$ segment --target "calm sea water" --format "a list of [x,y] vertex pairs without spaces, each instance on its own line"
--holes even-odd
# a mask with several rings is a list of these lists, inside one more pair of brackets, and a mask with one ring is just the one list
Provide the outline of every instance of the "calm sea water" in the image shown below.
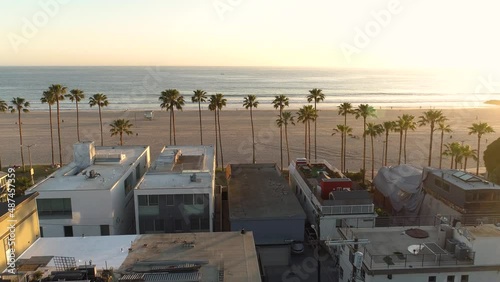
[[[240,108],[244,95],[255,94],[260,102],[259,108],[270,109],[274,95],[283,94],[289,96],[291,108],[297,108],[307,103],[305,96],[311,88],[321,88],[326,96],[326,100],[321,104],[321,108],[333,108],[343,102],[350,102],[354,104],[367,103],[377,107],[420,107],[424,108],[473,107],[483,107],[486,100],[499,99],[500,95],[487,86],[488,76],[470,72],[448,72],[405,70],[370,70],[299,68],[239,67],[0,67],[0,98],[8,101],[17,96],[26,98],[35,110],[44,110],[48,107],[39,103],[41,94],[51,84],[63,84],[70,89],[79,88],[89,96],[96,93],[103,93],[107,95],[110,102],[109,108],[114,110],[131,109],[159,109],[158,97],[163,89],[177,88],[186,99],[186,109],[196,109],[197,105],[191,103],[190,97],[194,89],[203,89],[209,94],[222,93],[227,97],[229,108]],[[68,101],[63,101],[61,105],[62,109],[71,109],[75,107]]]

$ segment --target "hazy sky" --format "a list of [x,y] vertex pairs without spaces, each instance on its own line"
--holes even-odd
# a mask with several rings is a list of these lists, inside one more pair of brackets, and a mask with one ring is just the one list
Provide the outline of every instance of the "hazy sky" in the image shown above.
[[101,0],[1,0],[0,5],[0,65],[123,65],[270,66],[371,67],[424,67],[498,69],[500,65],[500,18],[498,14],[500,7],[498,0],[482,1],[420,0],[416,1],[332,0]]

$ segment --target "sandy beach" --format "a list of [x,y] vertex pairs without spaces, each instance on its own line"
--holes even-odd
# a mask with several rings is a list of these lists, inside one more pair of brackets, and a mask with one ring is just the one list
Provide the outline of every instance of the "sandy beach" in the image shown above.
[[[154,120],[145,120],[143,111],[109,111],[103,108],[104,138],[104,145],[113,146],[118,144],[120,138],[109,136],[109,123],[118,118],[129,119],[133,125],[133,135],[124,137],[124,145],[150,145],[151,155],[153,161],[163,146],[169,144],[168,113],[164,111],[154,111]],[[222,140],[225,164],[252,162],[251,130],[249,110],[223,110],[221,114]],[[499,137],[500,127],[500,108],[485,108],[471,109],[446,109],[442,111],[449,119],[449,123],[455,132],[445,136],[445,143],[454,141],[463,142],[477,148],[477,135],[468,135],[468,127],[475,122],[487,122],[495,129],[496,133],[484,136],[482,142],[482,150],[490,143]],[[34,111],[22,115],[24,145],[36,144],[32,149],[32,163],[37,164],[49,164],[51,160],[50,137],[48,112]],[[257,162],[273,162],[280,163],[279,140],[279,128],[274,124],[279,111],[257,110],[254,115]],[[343,117],[339,116],[336,111],[322,110],[318,119],[317,138],[317,159],[325,159],[335,166],[340,167],[340,135],[331,136],[335,125],[343,123]],[[19,141],[17,114],[0,114],[0,127],[2,131],[0,138],[1,147],[0,152],[3,165],[20,164]],[[177,145],[200,145],[198,111],[193,111],[176,112]],[[407,163],[427,165],[430,127],[425,126],[408,133],[407,150]],[[362,165],[362,119],[357,120],[352,116],[348,116],[348,123],[353,129],[354,136],[347,139],[347,170],[358,170]],[[64,163],[70,162],[72,158],[72,144],[77,141],[76,130],[76,112],[66,111],[61,113],[62,148]],[[80,112],[80,135],[82,140],[93,140],[99,146],[100,140],[99,118],[97,110]],[[304,124],[289,127],[289,137],[291,158],[304,157]],[[413,114],[417,119],[425,109],[377,109],[377,118],[367,121],[378,123],[394,119],[403,114]],[[202,112],[204,129],[203,136],[205,144],[215,144],[213,112],[205,110]],[[398,133],[391,133],[389,137],[389,165],[397,164],[398,159],[399,141]],[[376,169],[381,165],[384,136],[375,139],[375,163]],[[434,135],[433,166],[439,166],[439,150],[440,132],[436,131]],[[57,144],[57,133],[54,110],[54,146],[56,163],[58,159]],[[367,176],[370,176],[370,142],[368,138],[367,145]],[[450,160],[445,157],[442,165],[449,168]],[[476,162],[469,160],[468,164],[469,168],[475,167]],[[286,148],[284,143],[283,147],[284,160],[286,164]],[[28,153],[25,147],[25,161],[28,165]]]

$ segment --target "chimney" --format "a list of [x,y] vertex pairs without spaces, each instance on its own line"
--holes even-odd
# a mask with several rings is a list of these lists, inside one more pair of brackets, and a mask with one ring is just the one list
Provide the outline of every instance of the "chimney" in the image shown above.
[[76,143],[73,145],[74,153],[74,161],[77,166],[82,169],[88,167],[94,163],[95,153],[94,141],[82,141],[82,142]]

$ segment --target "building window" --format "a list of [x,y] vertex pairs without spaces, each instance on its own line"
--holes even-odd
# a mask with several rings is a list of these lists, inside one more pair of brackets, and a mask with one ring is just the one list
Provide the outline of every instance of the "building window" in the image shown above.
[[192,216],[190,219],[190,229],[193,231],[202,229],[201,228],[201,218]]
[[450,185],[447,183],[443,183],[442,189],[446,191],[447,192],[451,191],[450,190]]
[[174,206],[174,196],[172,195],[166,195],[166,205],[169,206]]
[[160,231],[164,232],[165,231],[164,220],[162,219],[155,219],[154,222],[154,231]]
[[342,267],[340,267],[339,272],[339,277],[342,281],[343,277],[344,271]]
[[72,218],[71,198],[61,198],[59,199],[37,199],[37,203],[38,213],[40,218],[48,218],[52,217],[63,218]]
[[182,220],[180,219],[175,219],[174,224],[174,230],[177,231],[183,231],[182,222]]
[[109,225],[100,225],[100,228],[101,236],[106,236],[110,235],[110,229]]
[[158,206],[158,195],[139,195],[138,198],[139,206]]
[[461,282],[469,282],[469,275],[462,275],[461,278]]
[[429,276],[428,281],[429,282],[436,282],[436,276]]
[[193,194],[184,194],[184,205],[193,205]]
[[448,276],[447,277],[447,282],[454,282],[455,280],[455,276],[454,275],[450,275]]
[[73,227],[71,226],[64,226],[64,237],[73,237]]
[[194,194],[194,203],[197,205],[204,205],[204,194]]

